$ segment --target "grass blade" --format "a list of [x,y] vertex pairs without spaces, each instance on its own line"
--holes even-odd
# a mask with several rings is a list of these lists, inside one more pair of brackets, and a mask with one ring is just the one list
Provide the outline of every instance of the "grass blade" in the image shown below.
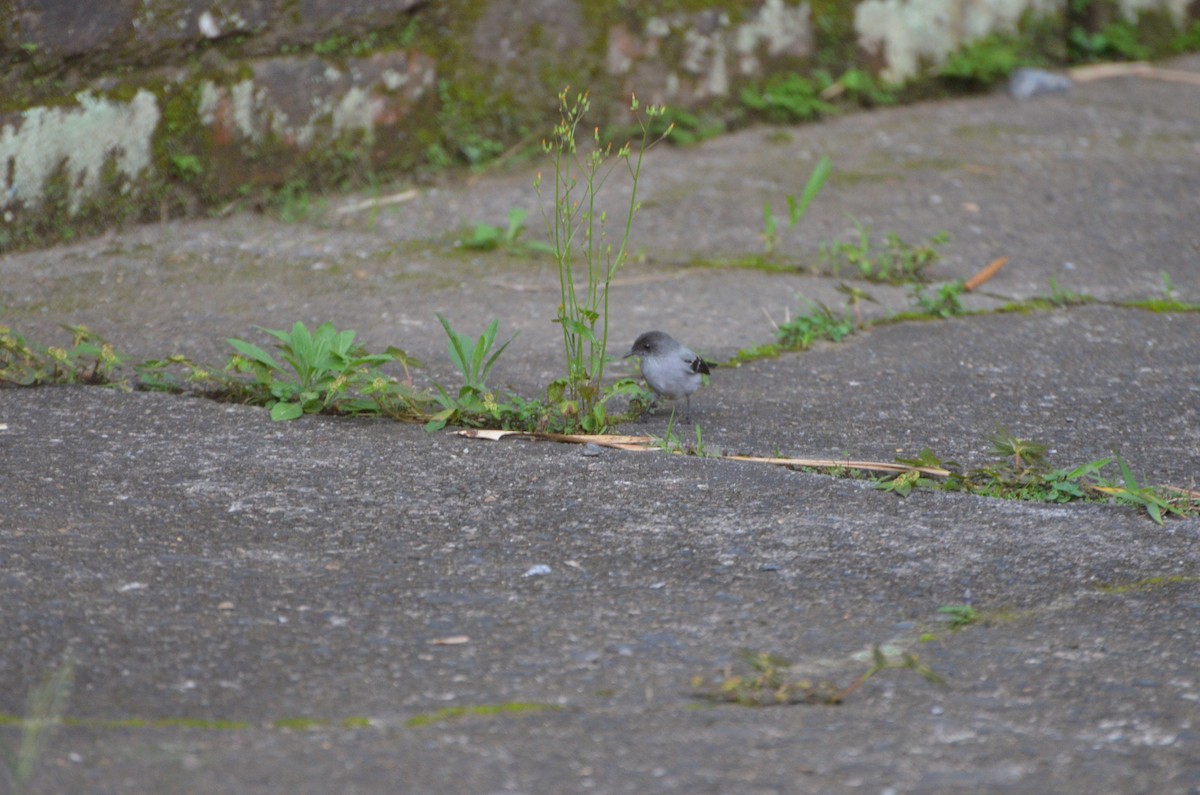
[[789,222],[792,227],[803,217],[812,201],[816,198],[831,174],[833,166],[832,160],[827,155],[823,155],[814,169],[799,199],[794,206],[789,206],[790,214]]

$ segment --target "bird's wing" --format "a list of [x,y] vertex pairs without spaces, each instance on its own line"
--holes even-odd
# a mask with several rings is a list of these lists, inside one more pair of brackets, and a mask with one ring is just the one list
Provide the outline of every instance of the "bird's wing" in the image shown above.
[[682,359],[692,373],[710,374],[710,364],[690,350],[686,348],[681,348],[680,354]]

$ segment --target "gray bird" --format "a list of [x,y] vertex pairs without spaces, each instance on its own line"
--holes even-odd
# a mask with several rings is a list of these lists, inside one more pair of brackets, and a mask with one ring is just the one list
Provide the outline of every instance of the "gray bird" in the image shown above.
[[709,374],[712,363],[707,362],[663,331],[649,331],[640,335],[624,358],[639,356],[641,373],[649,386],[656,394],[671,399],[684,398],[686,407],[685,422],[690,422],[690,395],[700,387],[704,375]]

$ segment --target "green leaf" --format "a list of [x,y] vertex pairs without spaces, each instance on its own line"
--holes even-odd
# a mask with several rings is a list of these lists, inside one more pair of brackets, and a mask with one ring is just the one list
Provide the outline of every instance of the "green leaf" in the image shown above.
[[1085,464],[1077,468],[1066,474],[1066,479],[1072,481],[1076,481],[1086,476],[1095,474],[1107,466],[1112,462],[1112,458],[1105,458]]
[[497,249],[503,237],[503,230],[495,226],[484,224],[477,224],[468,237],[464,237],[461,241],[462,247],[480,251],[488,251]]
[[769,201],[764,203],[763,208],[763,224],[764,238],[769,239],[773,239],[776,232],[776,222],[774,218],[772,205]]
[[258,362],[273,370],[282,370],[281,365],[277,362],[263,349],[255,345],[236,338],[227,338],[227,343],[233,347],[242,355],[250,360]]
[[534,240],[525,244],[525,248],[536,253],[544,254],[552,256],[557,256],[557,249],[552,245],[544,241]]
[[795,226],[806,212],[809,206],[822,189],[832,172],[833,162],[827,155],[823,155],[811,174],[799,200],[795,202],[789,200],[789,226]]
[[408,367],[419,368],[424,368],[425,366],[423,362],[400,348],[393,346],[389,346],[384,353],[393,360],[399,362]]
[[431,416],[429,421],[426,423],[425,428],[427,432],[435,431],[444,428],[457,411],[457,408],[448,408]]
[[482,386],[496,361],[503,352],[516,337],[515,335],[500,346],[487,361],[484,366],[482,373],[480,377],[479,384]]
[[561,318],[560,321],[567,330],[594,344],[598,342],[594,336],[592,329],[587,325],[577,320],[566,318]]
[[561,402],[564,398],[568,385],[568,381],[564,378],[560,378],[549,383],[547,389],[547,403],[552,405]]
[[303,409],[300,403],[278,402],[271,407],[271,418],[275,421],[285,421],[297,419],[303,415]]
[[313,343],[313,338],[305,325],[301,322],[297,320],[285,341],[298,356],[307,359],[311,351]]
[[1121,456],[1117,456],[1116,459],[1121,472],[1125,487],[1131,492],[1135,492],[1139,490],[1139,485],[1131,470],[1125,461]]
[[448,337],[448,350],[451,361],[465,380],[469,382],[470,376],[468,365],[470,357],[464,347],[471,347],[469,341],[454,331],[449,322],[439,313],[434,313],[443,327]]
[[493,344],[498,328],[498,319],[494,319],[485,330],[479,339],[472,353],[471,370],[470,384],[482,386],[486,376],[483,369],[484,358]]
[[528,214],[524,209],[516,208],[512,208],[508,215],[508,229],[505,236],[506,241],[510,244],[515,243],[524,231],[524,221]]
[[[353,342],[356,336],[356,332],[352,330],[345,330],[336,334],[333,338],[330,351],[340,356],[346,356],[350,354],[354,347]],[[332,324],[327,324],[332,332],[333,328]]]

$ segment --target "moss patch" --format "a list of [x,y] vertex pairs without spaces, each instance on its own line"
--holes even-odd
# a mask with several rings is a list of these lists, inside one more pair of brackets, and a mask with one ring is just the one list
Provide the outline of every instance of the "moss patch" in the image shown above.
[[407,728],[420,728],[448,720],[475,716],[480,717],[492,717],[497,715],[552,711],[559,711],[560,707],[541,703],[519,702],[509,702],[504,704],[451,707],[444,708],[433,713],[415,716],[404,723]]
[[1121,594],[1133,592],[1145,592],[1176,585],[1190,585],[1200,583],[1200,577],[1185,575],[1167,575],[1150,577],[1128,583],[1112,584],[1097,587],[1098,591],[1110,594]]

